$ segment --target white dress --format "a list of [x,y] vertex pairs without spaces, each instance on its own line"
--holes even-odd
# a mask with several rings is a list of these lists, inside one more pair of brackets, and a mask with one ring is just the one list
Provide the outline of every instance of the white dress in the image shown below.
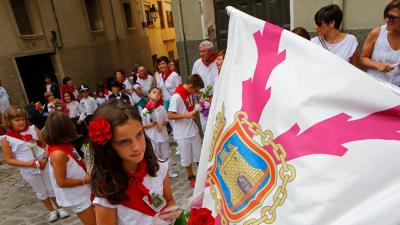
[[152,86],[153,81],[153,77],[149,75],[148,74],[148,78],[146,79],[141,79],[138,75],[137,84],[138,82],[141,86],[142,94],[142,96],[148,96],[148,93]]
[[[108,208],[112,208],[117,210],[117,225],[130,225],[134,224],[147,225],[152,225],[153,217],[142,213],[133,209],[128,208],[122,205],[116,205],[110,204],[106,198],[102,198],[96,197],[93,202],[93,204],[98,205]],[[155,193],[163,195],[163,181],[167,174],[168,168],[168,163],[164,162],[165,163],[159,163],[160,167],[156,177],[152,177],[148,175],[144,177],[143,183],[145,187],[149,189],[150,193]]]
[[[345,38],[341,41],[337,43],[332,44],[326,43],[330,51],[348,62],[349,62],[351,57],[353,56],[355,51],[356,51],[358,44],[357,38],[353,35],[349,34],[346,34]],[[315,37],[311,39],[311,43],[312,42],[322,47],[323,47],[318,37]]]

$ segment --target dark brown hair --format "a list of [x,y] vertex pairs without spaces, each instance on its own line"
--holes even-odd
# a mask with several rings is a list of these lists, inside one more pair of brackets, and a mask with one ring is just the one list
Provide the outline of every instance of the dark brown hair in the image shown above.
[[320,27],[322,23],[330,24],[333,20],[335,23],[334,27],[337,29],[339,29],[342,21],[343,15],[343,13],[339,6],[335,4],[330,4],[318,10],[314,17],[315,24]]
[[224,50],[220,50],[217,54],[217,56],[222,56],[224,60],[226,52],[226,50],[222,49]]
[[126,74],[124,70],[120,69],[116,69],[114,72],[114,76],[116,76],[117,72],[120,72],[121,73],[123,77],[125,77],[125,73]]
[[199,74],[193,74],[189,76],[188,77],[186,82],[184,83],[189,84],[193,85],[194,88],[204,88],[204,82]]
[[309,34],[307,30],[305,28],[301,27],[297,27],[295,28],[294,28],[291,32],[296,34],[308,40],[310,40],[311,39]]
[[400,10],[400,0],[395,0],[391,1],[385,8],[384,11],[384,17],[385,19],[388,15],[388,13],[391,9],[396,8]]
[[4,128],[12,130],[13,129],[12,124],[12,120],[16,118],[23,117],[25,118],[25,122],[28,123],[28,114],[26,110],[21,107],[17,106],[9,106],[5,112],[4,112],[2,120]]
[[[94,157],[94,167],[91,174],[91,183],[92,191],[96,196],[105,198],[112,204],[116,205],[128,199],[125,192],[129,185],[129,178],[127,173],[123,166],[122,160],[111,146],[112,137],[106,144],[102,145],[95,143],[91,141]],[[99,106],[93,118],[99,117],[103,117],[111,124],[111,130],[113,130],[117,127],[125,124],[130,119],[143,123],[139,111],[131,105],[120,100],[113,99]],[[148,174],[153,177],[157,176],[157,172],[159,169],[159,165],[156,157],[154,153],[150,139],[145,135],[146,148],[144,158],[148,165]]]
[[63,112],[58,111],[54,111],[49,114],[44,127],[43,136],[43,140],[47,143],[51,145],[56,145],[65,143],[69,143],[79,138],[76,128],[72,120]]

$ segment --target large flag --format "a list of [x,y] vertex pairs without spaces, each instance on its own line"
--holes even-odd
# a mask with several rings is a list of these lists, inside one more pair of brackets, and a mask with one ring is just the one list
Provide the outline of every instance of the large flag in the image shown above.
[[212,210],[218,224],[233,224],[338,225],[400,225],[400,95],[399,88],[380,81],[358,69],[326,50],[288,31],[250,16],[229,6],[227,10],[230,16],[227,53],[214,95],[204,140],[197,181],[194,196],[203,193],[202,205]]

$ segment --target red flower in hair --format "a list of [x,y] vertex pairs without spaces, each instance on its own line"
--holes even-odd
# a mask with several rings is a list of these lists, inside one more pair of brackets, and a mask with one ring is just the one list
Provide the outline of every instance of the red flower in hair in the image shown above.
[[111,126],[109,122],[104,118],[106,117],[95,117],[90,123],[88,127],[90,139],[95,143],[102,145],[106,144],[112,137]]

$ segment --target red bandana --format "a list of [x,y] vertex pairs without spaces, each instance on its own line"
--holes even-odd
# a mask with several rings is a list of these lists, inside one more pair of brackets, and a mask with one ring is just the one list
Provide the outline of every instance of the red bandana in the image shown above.
[[109,90],[106,88],[103,89],[103,93],[105,96],[109,95]]
[[86,172],[87,172],[86,166],[85,165],[83,161],[75,155],[73,145],[69,143],[65,143],[67,144],[51,145],[49,145],[48,151],[49,157],[54,151],[59,150],[65,153],[75,160],[82,169]]
[[164,83],[165,83],[165,82],[168,78],[174,71],[169,69],[168,69],[166,73],[165,72],[165,76],[164,73],[161,73],[161,75],[163,79]]
[[143,199],[144,196],[147,196],[151,204],[152,199],[149,190],[143,184],[144,177],[148,174],[148,168],[146,160],[142,160],[138,165],[136,171],[128,174],[130,180],[129,185],[125,192],[129,199],[125,201],[121,202],[122,205],[131,209],[141,212],[150,216],[154,216],[156,213]]
[[203,64],[208,67],[208,66],[216,60],[217,56],[217,55],[212,54],[210,57],[210,59],[206,60],[207,61],[202,60]]
[[44,146],[42,142],[38,140],[33,139],[33,136],[30,134],[23,135],[19,132],[23,132],[28,130],[29,126],[25,126],[25,127],[22,131],[8,130],[6,131],[5,135],[21,140],[27,142],[34,140],[39,147],[43,148]]
[[194,106],[192,101],[191,98],[191,94],[184,88],[182,84],[181,84],[176,88],[175,93],[179,94],[184,102],[185,105],[188,112],[190,112],[194,110]]
[[75,96],[74,94],[76,90],[75,86],[71,85],[64,85],[61,87],[62,101],[65,102],[64,99],[64,95],[65,93],[69,93],[71,96],[70,95],[71,100],[75,100]]

